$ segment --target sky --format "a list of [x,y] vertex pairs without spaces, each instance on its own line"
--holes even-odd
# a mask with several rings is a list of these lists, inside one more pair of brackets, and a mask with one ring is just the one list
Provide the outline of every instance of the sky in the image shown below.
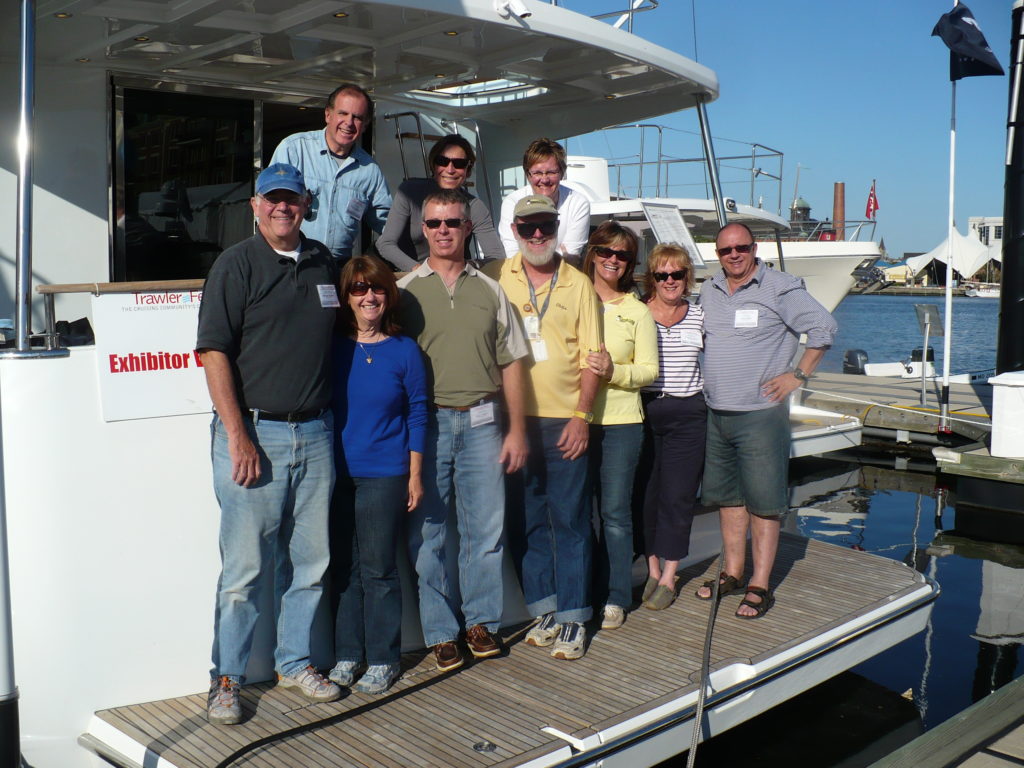
[[[948,49],[930,30],[953,3],[924,0],[779,0],[769,3],[752,0],[662,0],[658,8],[635,16],[633,33],[713,69],[718,74],[721,95],[706,108],[718,156],[749,154],[751,148],[722,139],[762,144],[784,153],[782,196],[784,210],[793,200],[797,163],[801,166],[798,194],[811,204],[813,218],[832,218],[833,183],[845,182],[847,220],[862,219],[873,178],[880,206],[874,240],[883,239],[890,257],[931,250],[945,239],[948,223],[951,89],[948,74]],[[955,223],[965,235],[969,216],[1002,216],[1003,210],[1004,163],[1009,76],[985,76],[958,80]],[[968,5],[1000,63],[1008,70],[1012,0],[969,0]],[[665,134],[665,154],[688,158],[700,153],[696,112],[690,110],[651,121],[673,128]],[[604,135],[570,141],[569,153],[626,156],[636,150]],[[724,193],[746,203],[750,199],[749,170],[722,170]],[[624,0],[561,0],[558,5],[593,14],[625,8]],[[777,209],[777,188],[759,185],[766,209]],[[704,197],[703,189],[679,187],[673,195]],[[777,174],[778,163],[763,162],[764,169]]]

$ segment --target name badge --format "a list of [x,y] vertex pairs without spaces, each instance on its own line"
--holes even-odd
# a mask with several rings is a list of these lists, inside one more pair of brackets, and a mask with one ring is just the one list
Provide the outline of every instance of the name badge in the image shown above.
[[542,362],[548,359],[548,355],[546,347],[546,344],[543,339],[538,339],[536,340],[531,340],[531,343],[533,358],[535,362]]
[[480,404],[470,408],[470,424],[471,428],[493,423],[495,422],[496,403],[490,402]]
[[324,308],[340,308],[340,303],[335,284],[322,284],[317,286],[321,305]]
[[680,329],[680,343],[686,346],[692,346],[702,350],[703,347],[703,337],[698,331],[691,329]]
[[735,328],[754,328],[758,327],[758,310],[754,309],[744,309],[742,310],[736,310],[735,314],[734,325]]
[[352,217],[358,220],[361,220],[367,206],[366,202],[358,198],[354,198],[349,201],[347,208],[347,214]]
[[537,341],[541,339],[539,318],[535,315],[531,315],[523,318],[524,330],[528,339],[532,341]]

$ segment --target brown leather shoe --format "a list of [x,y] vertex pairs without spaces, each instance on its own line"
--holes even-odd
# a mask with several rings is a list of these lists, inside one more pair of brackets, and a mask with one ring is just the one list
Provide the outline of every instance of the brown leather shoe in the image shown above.
[[467,629],[466,634],[466,642],[473,656],[479,659],[487,658],[499,655],[502,649],[499,640],[481,624],[477,624]]
[[464,662],[463,658],[456,643],[452,642],[445,642],[433,646],[433,652],[437,669],[441,671],[450,671],[462,666]]

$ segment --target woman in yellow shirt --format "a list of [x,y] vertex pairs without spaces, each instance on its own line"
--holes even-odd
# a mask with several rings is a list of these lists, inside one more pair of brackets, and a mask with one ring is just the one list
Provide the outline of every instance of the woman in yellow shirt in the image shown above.
[[590,277],[602,305],[603,344],[600,351],[588,355],[589,368],[606,382],[595,398],[588,450],[591,487],[596,498],[600,517],[599,545],[595,553],[595,599],[603,603],[602,629],[613,629],[622,625],[631,599],[631,568],[633,559],[632,498],[634,476],[643,440],[643,413],[639,389],[655,381],[658,374],[658,345],[655,324],[648,309],[633,293],[633,274],[638,246],[636,234],[616,221],[610,220],[602,223],[589,238],[582,271]]

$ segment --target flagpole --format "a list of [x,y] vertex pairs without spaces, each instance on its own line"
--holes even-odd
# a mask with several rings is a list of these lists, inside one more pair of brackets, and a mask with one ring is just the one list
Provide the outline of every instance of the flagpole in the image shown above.
[[[950,160],[949,167],[949,197],[946,274],[943,355],[943,374],[940,401],[940,418],[938,428],[939,434],[947,434],[951,432],[949,420],[949,382],[952,328],[953,251],[955,180],[956,134],[956,80],[951,80]],[[922,367],[927,367],[927,348],[923,352]]]

